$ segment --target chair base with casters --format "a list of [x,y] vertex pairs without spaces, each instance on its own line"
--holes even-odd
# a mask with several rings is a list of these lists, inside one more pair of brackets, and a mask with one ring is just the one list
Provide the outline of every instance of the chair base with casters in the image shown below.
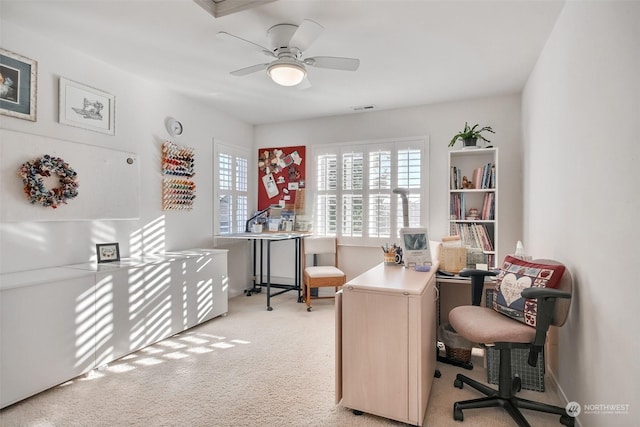
[[468,409],[495,407],[503,407],[516,422],[519,427],[526,427],[531,426],[519,409],[524,409],[560,415],[560,423],[566,426],[574,426],[575,418],[568,416],[565,408],[516,397],[515,394],[521,390],[521,382],[519,377],[513,377],[511,367],[511,348],[528,348],[530,344],[496,343],[494,348],[500,351],[499,380],[499,386],[497,390],[464,375],[458,373],[454,382],[455,387],[462,389],[465,383],[485,395],[485,397],[458,402],[454,403],[453,416],[456,421],[464,421],[463,410]]

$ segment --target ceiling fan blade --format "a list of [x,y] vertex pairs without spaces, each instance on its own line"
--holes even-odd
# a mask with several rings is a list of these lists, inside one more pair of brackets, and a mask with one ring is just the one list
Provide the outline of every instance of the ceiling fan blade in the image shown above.
[[298,48],[302,52],[306,50],[316,39],[321,34],[324,29],[321,25],[311,20],[305,19],[297,29],[289,42],[289,46]]
[[258,44],[242,38],[226,32],[225,31],[221,31],[216,34],[218,38],[227,41],[236,42],[240,42],[244,45],[250,45],[254,48],[256,48],[269,56],[276,57],[276,56],[271,50],[266,47],[262,46]]
[[240,69],[231,72],[229,73],[235,76],[243,76],[259,71],[266,69],[270,64],[271,63],[266,63],[264,64],[258,64],[248,67]]
[[296,87],[296,89],[303,90],[308,89],[312,86],[310,81],[308,78],[308,76],[305,76],[301,83],[299,83]]
[[337,57],[321,56],[315,56],[317,57],[306,58],[303,62],[308,65],[320,68],[326,68],[333,69],[350,71],[354,71],[358,69],[360,63],[360,59],[350,58]]

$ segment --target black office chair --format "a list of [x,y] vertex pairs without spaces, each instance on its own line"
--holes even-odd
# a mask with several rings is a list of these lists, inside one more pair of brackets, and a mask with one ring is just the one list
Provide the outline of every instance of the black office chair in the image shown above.
[[[549,325],[559,326],[563,325],[568,315],[572,290],[572,281],[570,273],[564,269],[559,280],[559,285],[555,289],[538,286],[538,279],[533,279],[533,285],[521,291],[520,296],[528,306],[521,318],[516,320],[492,308],[475,306],[460,306],[452,309],[449,315],[449,321],[458,334],[473,342],[492,345],[500,353],[499,376],[499,385],[498,390],[458,373],[453,385],[461,389],[465,383],[486,395],[486,397],[454,403],[453,416],[456,421],[463,421],[463,410],[469,409],[501,406],[507,411],[520,427],[530,426],[519,409],[526,409],[561,415],[559,422],[569,427],[574,425],[574,418],[568,415],[564,407],[558,407],[517,397],[515,395],[521,388],[520,378],[512,376],[511,363],[511,349],[518,348],[529,349],[528,365],[536,366],[539,353],[543,350]],[[519,278],[517,260],[514,264],[505,265],[508,269],[502,270],[498,276],[497,291],[501,285],[501,281],[505,281],[503,292],[513,292],[506,297],[512,302],[519,297],[513,293],[515,288],[507,288],[505,277],[509,274]],[[542,264],[553,267],[562,265],[551,260],[536,260],[531,263]],[[471,277],[485,275],[486,271],[468,270],[463,273]],[[537,308],[533,308],[531,303],[534,299],[537,303]],[[549,275],[549,270],[542,270],[542,273]],[[508,256],[504,261],[513,261]]]

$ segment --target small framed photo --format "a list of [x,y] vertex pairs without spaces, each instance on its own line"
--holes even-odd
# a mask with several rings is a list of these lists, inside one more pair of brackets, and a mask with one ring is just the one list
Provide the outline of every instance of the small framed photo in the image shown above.
[[65,124],[111,135],[115,135],[115,96],[105,92],[65,78],[60,78],[59,85],[59,123]]
[[114,262],[120,260],[119,247],[119,243],[109,243],[105,244],[96,244],[97,258],[98,263]]
[[423,227],[417,227],[415,228],[403,228],[400,230],[401,244],[403,255],[403,259],[405,267],[431,265],[432,263],[430,248],[430,244],[427,229]]
[[0,48],[0,114],[28,120],[32,121],[36,121],[37,88],[37,62],[30,59],[4,49]]

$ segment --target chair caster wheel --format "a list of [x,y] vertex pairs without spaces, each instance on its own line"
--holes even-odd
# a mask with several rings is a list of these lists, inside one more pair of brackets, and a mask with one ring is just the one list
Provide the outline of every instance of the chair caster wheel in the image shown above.
[[363,412],[358,410],[353,409],[355,410],[352,411],[354,415],[359,416],[363,415]]
[[463,421],[464,419],[463,413],[461,409],[458,408],[457,404],[454,404],[454,408],[453,417],[455,421]]
[[516,376],[517,377],[514,377],[512,381],[512,385],[511,390],[512,388],[512,393],[514,394],[521,391],[521,378]]
[[273,309],[273,307],[269,306],[268,308],[267,306],[267,311],[272,311]]
[[436,378],[440,378],[441,377],[441,373],[437,368],[434,373],[434,377]]
[[308,312],[311,312],[312,310],[311,306],[310,308],[309,306],[307,309]]
[[460,380],[456,378],[454,381],[454,387],[461,389],[463,388],[463,382]]
[[569,427],[573,427],[575,422],[575,418],[567,415],[562,415],[560,418],[560,423],[564,425]]

